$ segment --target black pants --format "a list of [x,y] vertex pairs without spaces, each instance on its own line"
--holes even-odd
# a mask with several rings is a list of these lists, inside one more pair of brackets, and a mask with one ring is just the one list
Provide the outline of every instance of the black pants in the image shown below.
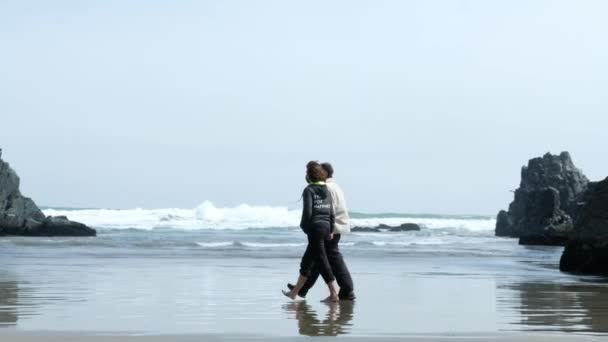
[[321,274],[326,283],[329,283],[335,280],[335,278],[328,260],[325,245],[330,233],[330,228],[328,223],[314,223],[309,229],[307,233],[308,239],[308,245],[301,261],[300,268],[300,274],[305,277],[311,278],[314,269],[315,271],[315,280]]
[[[325,241],[325,249],[327,254],[328,260],[340,289],[339,295],[340,299],[349,299],[351,300],[355,298],[353,281],[350,273],[345,263],[338,246],[341,236],[340,234],[334,234],[334,238],[331,240]],[[309,290],[313,287],[318,278],[321,271],[319,268],[315,268],[308,279],[304,286],[298,294],[302,296],[305,296]]]

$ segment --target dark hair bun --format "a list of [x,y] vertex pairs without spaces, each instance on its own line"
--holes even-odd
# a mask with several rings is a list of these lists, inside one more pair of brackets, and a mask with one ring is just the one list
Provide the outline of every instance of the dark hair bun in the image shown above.
[[307,178],[312,182],[319,182],[324,181],[327,179],[328,175],[327,171],[316,161],[310,161],[307,165]]

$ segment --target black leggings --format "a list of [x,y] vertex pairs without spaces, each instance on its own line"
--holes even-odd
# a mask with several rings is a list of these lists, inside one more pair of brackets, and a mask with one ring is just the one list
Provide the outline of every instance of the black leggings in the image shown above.
[[301,261],[300,268],[300,274],[305,277],[310,278],[313,270],[313,269],[317,268],[326,283],[329,283],[335,280],[335,278],[328,260],[325,246],[325,242],[329,239],[330,231],[329,223],[313,223],[307,234],[308,238],[308,245]]
[[[351,275],[342,255],[339,248],[339,243],[341,236],[340,234],[334,234],[334,239],[325,242],[325,247],[329,262],[340,290],[339,295],[340,299],[345,299],[350,300],[355,299],[353,281]],[[320,274],[319,270],[315,268],[302,289],[300,290],[299,295],[302,297],[306,296],[307,292],[313,287]]]

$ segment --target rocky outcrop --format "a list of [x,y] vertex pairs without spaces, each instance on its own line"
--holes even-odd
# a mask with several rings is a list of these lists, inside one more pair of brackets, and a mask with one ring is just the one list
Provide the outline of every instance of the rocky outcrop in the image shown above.
[[497,216],[496,222],[495,235],[498,236],[504,236],[511,237],[514,235],[513,228],[514,225],[511,216],[507,211],[501,210]]
[[528,164],[522,168],[520,186],[515,192],[513,202],[509,205],[509,210],[498,212],[495,235],[520,238],[520,244],[559,245],[563,245],[567,240],[573,228],[573,218],[577,217],[580,207],[579,202],[585,197],[589,182],[582,172],[575,166],[568,152],[563,152],[559,155],[552,155],[548,153],[542,157],[531,159]]
[[389,226],[385,225],[388,229],[388,231],[393,232],[415,231],[420,231],[421,227],[417,224],[411,223],[405,223],[398,226]]
[[573,223],[571,217],[561,209],[559,191],[554,188],[550,187],[543,190],[533,191],[527,196],[528,203],[526,203],[526,215],[520,222],[521,227],[529,227],[530,229],[520,236],[519,244],[528,245],[564,245],[568,238],[568,234],[573,230]]
[[583,207],[575,224],[574,232],[570,240],[566,245],[560,261],[560,271],[588,274],[595,274],[608,275],[608,177],[604,181],[594,184],[591,192],[588,196],[588,201]]
[[27,219],[24,226],[16,228],[8,228],[4,229],[4,234],[8,235],[29,236],[95,236],[97,231],[81,223],[69,220],[64,216],[53,217],[49,216],[41,221],[31,219]]
[[350,230],[353,232],[385,232],[383,231],[395,232],[416,231],[420,231],[421,227],[417,224],[411,223],[405,223],[398,226],[390,226],[385,224],[381,224],[376,227],[354,227]]
[[379,228],[375,227],[352,227],[351,230],[351,232],[381,232],[381,230]]
[[30,198],[25,197],[20,193],[19,186],[20,180],[18,176],[8,163],[4,162],[1,158],[2,154],[2,150],[0,148],[0,235],[46,236],[96,236],[96,231],[83,224],[69,220],[65,217],[46,217],[43,213]]

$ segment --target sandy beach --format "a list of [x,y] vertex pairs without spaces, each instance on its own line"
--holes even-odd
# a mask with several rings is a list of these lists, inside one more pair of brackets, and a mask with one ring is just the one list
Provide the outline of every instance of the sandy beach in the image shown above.
[[[436,246],[387,249],[367,253],[357,252],[356,246],[343,248],[356,282],[357,301],[328,305],[318,302],[326,295],[323,283],[314,288],[306,300],[288,301],[279,291],[296,278],[299,251],[296,247],[275,252],[237,248],[237,252],[218,250],[197,254],[191,251],[156,247],[138,251],[89,246],[81,240],[70,240],[70,247],[59,247],[51,241],[40,247],[39,241],[22,238],[4,238],[2,260],[4,267],[0,273],[0,335],[3,340],[18,341],[171,341],[260,339],[269,340],[296,340],[310,336],[339,337],[363,341],[416,339],[439,340],[594,340],[608,331],[608,287],[599,278],[574,276],[558,272],[557,268],[561,247],[530,248],[518,246],[515,240],[497,238],[493,245],[484,247],[489,253],[477,255],[466,245],[450,245],[439,251]],[[94,242],[98,244],[107,242],[103,232]],[[121,235],[121,241],[129,238]]]
[[[55,342],[151,342],[171,341],[182,342],[207,341],[211,342],[238,341],[304,341],[310,339],[305,337],[284,337],[237,335],[167,335],[145,336],[129,336],[119,335],[107,336],[75,334],[40,333],[42,334],[0,334],[1,338],[16,342],[36,342],[40,341]],[[370,342],[421,341],[486,341],[490,342],[523,341],[537,342],[546,341],[568,342],[573,341],[602,341],[604,337],[592,336],[572,336],[537,334],[498,334],[488,335],[420,335],[393,337],[345,337],[340,339],[355,342]],[[334,340],[334,337],[316,337],[316,341]]]

